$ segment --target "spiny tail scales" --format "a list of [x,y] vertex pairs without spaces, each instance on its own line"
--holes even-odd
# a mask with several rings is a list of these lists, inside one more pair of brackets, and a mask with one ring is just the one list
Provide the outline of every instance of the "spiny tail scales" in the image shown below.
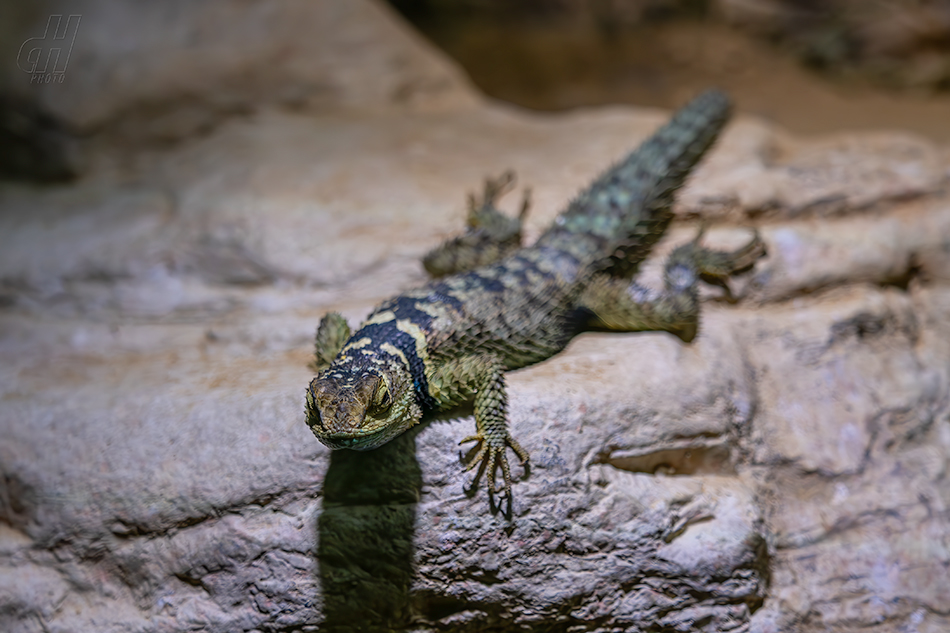
[[513,250],[520,241],[520,222],[504,218],[492,205],[494,198],[511,183],[511,175],[489,182],[474,231],[443,246],[426,264],[439,259],[438,272],[464,268],[463,262],[480,263],[480,267],[453,273],[382,303],[352,336],[340,314],[327,314],[317,333],[315,366],[320,372],[307,389],[306,419],[319,440],[332,448],[374,449],[419,422],[425,410],[450,408],[465,402],[474,402],[476,430],[469,468],[481,465],[472,487],[486,471],[493,510],[495,473],[500,468],[511,513],[511,475],[506,453],[511,448],[526,466],[528,454],[509,433],[504,372],[546,359],[560,351],[582,329],[668,330],[688,342],[696,335],[699,310],[696,287],[700,279],[721,279],[753,264],[765,251],[757,237],[736,252],[721,253],[701,247],[698,240],[677,248],[667,263],[663,290],[643,289],[628,280],[670,222],[673,194],[712,143],[729,116],[729,101],[721,92],[707,92],[686,106],[638,149],[612,167],[575,199],[533,246]]
[[535,245],[569,253],[589,269],[610,270],[612,275],[629,278],[662,235],[672,219],[671,207],[674,193],[684,182],[690,171],[713,143],[730,116],[731,106],[728,97],[720,91],[710,91],[701,95],[677,112],[671,120],[634,151],[603,173],[590,187],[571,202],[568,208],[540,238]]

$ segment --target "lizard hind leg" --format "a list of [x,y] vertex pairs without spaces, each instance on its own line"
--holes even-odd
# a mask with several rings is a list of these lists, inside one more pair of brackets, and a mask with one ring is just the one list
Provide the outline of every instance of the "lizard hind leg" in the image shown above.
[[693,341],[698,331],[699,309],[697,282],[703,281],[724,287],[728,298],[732,297],[726,282],[729,276],[752,266],[758,258],[765,254],[764,245],[757,233],[749,243],[733,251],[717,251],[700,246],[702,229],[694,240],[675,249],[666,262],[664,273],[664,290],[658,291],[606,275],[593,279],[581,296],[580,305],[593,313],[588,325],[593,328],[620,331],[669,331],[686,342]]
[[343,316],[337,312],[329,312],[321,320],[315,335],[315,358],[309,365],[311,369],[320,372],[328,368],[334,359],[339,353],[351,335],[350,327]]
[[513,218],[496,209],[496,201],[514,186],[515,174],[510,170],[493,179],[486,179],[481,200],[470,194],[466,231],[429,252],[423,259],[423,264],[430,276],[437,277],[469,270],[496,262],[521,247],[523,223],[530,205],[530,191],[525,191],[519,215]]
[[701,247],[699,243],[702,233],[698,234],[693,243],[679,247],[692,252],[683,252],[686,258],[692,258],[701,280],[709,284],[724,288],[726,299],[734,304],[735,300],[727,282],[729,276],[748,269],[760,258],[766,254],[765,245],[756,229],[752,239],[746,244],[733,251],[718,251]]

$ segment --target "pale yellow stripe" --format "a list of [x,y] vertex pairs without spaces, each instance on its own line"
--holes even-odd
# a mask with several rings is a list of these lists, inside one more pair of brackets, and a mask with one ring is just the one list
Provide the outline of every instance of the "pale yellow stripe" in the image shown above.
[[407,370],[408,370],[409,365],[404,353],[391,343],[385,342],[380,345],[381,350],[399,358],[400,358]]
[[418,356],[424,363],[426,376],[430,375],[429,368],[429,363],[425,333],[418,325],[407,319],[397,320],[396,325],[399,330],[408,334],[412,337],[415,343],[416,351]]
[[341,351],[343,353],[364,347],[372,342],[369,337],[364,337],[360,339],[349,344],[344,347]]
[[391,321],[395,319],[395,315],[392,311],[388,310],[376,314],[371,317],[364,323],[362,327],[369,326],[369,325],[386,323]]

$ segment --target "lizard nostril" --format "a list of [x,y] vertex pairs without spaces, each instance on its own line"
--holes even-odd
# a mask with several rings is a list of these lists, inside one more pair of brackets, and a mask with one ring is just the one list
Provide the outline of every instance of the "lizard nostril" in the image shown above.
[[344,404],[339,404],[336,409],[334,419],[334,423],[335,431],[342,431],[354,428],[351,422],[351,416],[347,406]]

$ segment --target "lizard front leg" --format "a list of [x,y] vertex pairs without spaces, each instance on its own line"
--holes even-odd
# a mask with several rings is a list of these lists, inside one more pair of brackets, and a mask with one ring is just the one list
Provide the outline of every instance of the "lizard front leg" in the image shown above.
[[320,372],[328,368],[334,359],[342,349],[351,334],[350,328],[343,316],[336,312],[329,312],[321,320],[316,333],[314,350],[316,355],[310,365],[311,369]]
[[[507,425],[507,395],[504,378],[503,368],[497,357],[483,357],[478,361],[481,371],[474,400],[474,410],[476,425],[476,434],[463,439],[460,443],[476,442],[477,451],[466,466],[466,470],[470,470],[482,463],[482,468],[487,469],[489,494],[503,492],[508,499],[508,514],[511,510],[511,473],[506,454],[507,449],[511,448],[520,459],[522,466],[526,467],[529,460],[529,454],[511,435]],[[495,489],[495,474],[500,465],[504,481],[503,489]]]
[[[476,442],[471,458],[467,460],[466,471],[481,466],[473,482],[473,490],[482,473],[487,469],[490,494],[503,492],[509,501],[508,510],[510,514],[511,486],[511,470],[506,454],[507,449],[512,449],[526,468],[529,461],[529,454],[511,435],[507,425],[507,395],[504,378],[504,367],[499,359],[491,354],[454,359],[441,367],[432,377],[430,384],[433,389],[433,394],[443,406],[452,406],[470,399],[474,401],[476,433],[462,440],[460,444]],[[501,488],[495,489],[495,475],[500,466],[505,485]]]

